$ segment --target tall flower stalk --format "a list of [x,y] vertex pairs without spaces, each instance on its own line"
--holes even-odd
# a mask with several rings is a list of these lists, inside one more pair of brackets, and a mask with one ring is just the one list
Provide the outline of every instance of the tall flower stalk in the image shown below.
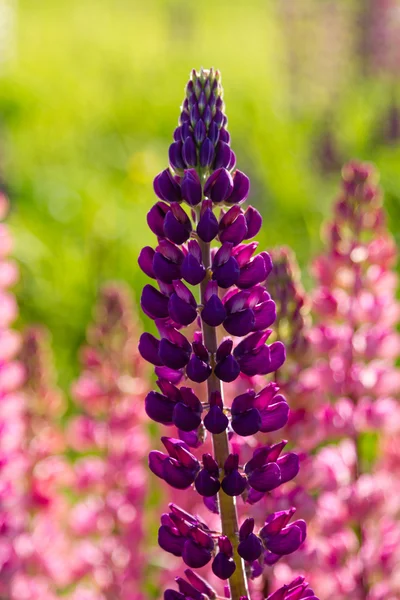
[[[18,269],[9,257],[12,246],[12,239],[6,225],[0,224],[0,474],[0,519],[1,523],[0,560],[0,598],[10,600],[20,600],[28,597],[33,599],[54,600],[58,595],[58,591],[69,582],[69,566],[66,535],[60,524],[65,505],[59,488],[68,480],[68,465],[61,454],[64,450],[63,436],[58,421],[63,406],[62,397],[52,379],[51,365],[48,360],[45,332],[38,328],[28,328],[22,337],[10,328],[11,324],[17,315],[17,306],[14,298],[7,289],[18,279]],[[1,218],[7,211],[8,201],[1,194],[0,199]]]
[[[24,370],[17,357],[21,344],[21,336],[11,327],[18,314],[17,302],[9,289],[18,279],[18,269],[9,256],[12,250],[13,242],[12,237],[6,224],[0,222],[0,384],[0,518],[1,524],[0,557],[0,598],[4,600],[11,598],[14,579],[20,563],[16,548],[18,537],[24,527],[24,477],[28,460],[24,444],[26,427],[25,420],[25,404],[21,388],[24,381]],[[8,211],[8,199],[0,192],[0,221],[4,219]]]
[[66,514],[68,504],[62,490],[71,483],[71,469],[65,455],[66,446],[60,420],[66,406],[61,391],[56,385],[48,333],[43,327],[28,327],[23,333],[20,359],[25,371],[25,381],[23,386],[25,431],[24,448],[27,458],[24,476],[24,527],[17,540],[17,547],[20,563],[14,577],[12,595],[13,600],[19,600],[26,597],[54,600],[71,582],[71,567],[69,535],[67,531]]
[[[298,473],[298,457],[293,453],[281,455],[286,442],[261,446],[244,465],[239,465],[239,455],[231,450],[231,435],[250,436],[260,431],[266,433],[280,429],[287,421],[289,406],[272,381],[256,393],[252,388],[234,398],[231,407],[224,400],[224,387],[236,381],[240,374],[250,377],[275,373],[285,360],[285,347],[280,341],[266,345],[276,314],[275,305],[263,284],[272,268],[271,258],[265,251],[253,257],[258,243],[249,241],[260,231],[262,217],[253,207],[241,208],[250,191],[249,177],[236,168],[236,157],[230,146],[219,71],[192,71],[179,121],[169,153],[170,167],[155,177],[154,188],[159,200],[148,213],[148,225],[157,237],[157,248],[145,247],[139,255],[139,265],[146,274],[157,282],[158,288],[148,284],[143,289],[141,305],[146,315],[155,321],[160,338],[145,332],[140,338],[139,349],[143,357],[155,366],[159,391],[147,394],[145,405],[148,416],[157,422],[178,427],[178,438],[162,437],[167,454],[154,450],[148,457],[151,471],[174,488],[184,490],[194,486],[208,508],[220,515],[220,531],[211,531],[205,523],[171,502],[169,513],[162,515],[158,538],[160,547],[185,561],[188,581],[177,578],[179,592],[166,590],[165,600],[182,600],[202,594],[215,599],[215,591],[191,570],[211,563],[213,573],[222,580],[229,580],[230,597],[234,600],[249,598],[249,580],[261,574],[263,567],[296,550],[306,538],[305,521],[290,522],[294,510],[273,513],[266,518],[265,525],[255,534],[253,518],[239,522],[236,503],[239,496],[256,502],[281,484],[292,479]],[[272,594],[273,600],[289,598],[316,598],[302,578]],[[213,453],[204,453],[200,460],[195,453],[208,431],[212,436]],[[200,398],[187,383],[206,384],[205,397]],[[190,341],[181,330],[192,324],[198,327]]]
[[[295,574],[302,566],[316,589],[323,589],[326,598],[374,600],[397,596],[399,591],[395,576],[398,565],[397,553],[388,550],[393,540],[399,533],[396,521],[399,511],[399,504],[392,494],[397,485],[385,459],[377,461],[373,453],[365,457],[366,441],[369,448],[398,429],[398,409],[395,395],[398,391],[399,372],[395,364],[400,342],[396,327],[400,312],[395,297],[397,279],[393,270],[396,258],[395,244],[386,227],[381,192],[376,183],[377,178],[372,166],[354,161],[343,167],[341,191],[334,207],[334,217],[324,228],[325,251],[312,263],[318,285],[312,294],[312,325],[302,329],[308,348],[307,354],[292,355],[297,368],[296,378],[282,368],[282,380],[289,378],[289,387],[283,386],[296,400],[296,407],[285,430],[305,456],[299,482],[303,487],[300,506],[309,513],[309,535],[306,544],[293,560],[287,559]],[[274,570],[278,580],[287,577],[287,568],[281,564]]]
[[80,454],[74,464],[74,488],[77,500],[71,512],[71,526],[75,541],[75,574],[76,587],[70,598],[79,600],[89,589],[96,599],[143,600],[144,524],[143,517],[147,485],[143,459],[148,449],[148,437],[142,421],[144,396],[148,389],[146,381],[146,365],[137,351],[136,326],[129,296],[122,284],[109,284],[102,289],[95,310],[94,321],[88,328],[86,345],[82,350],[82,373],[73,386],[73,393],[82,412],[69,422],[68,433],[71,445]]

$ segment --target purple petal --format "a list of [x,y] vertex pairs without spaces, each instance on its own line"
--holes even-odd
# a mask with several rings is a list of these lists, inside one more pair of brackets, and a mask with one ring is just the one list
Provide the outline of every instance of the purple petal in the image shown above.
[[199,158],[200,166],[204,168],[212,166],[213,161],[215,152],[214,145],[210,139],[206,138],[203,142],[200,149]]
[[207,509],[214,514],[219,514],[218,503],[218,498],[216,494],[215,496],[211,497],[203,497],[203,502]]
[[182,556],[183,547],[186,540],[184,536],[174,534],[169,527],[162,525],[158,531],[158,544],[163,550],[172,554],[175,556],[180,557]]
[[233,190],[233,180],[231,174],[224,167],[219,169],[215,170],[205,183],[204,194],[214,202],[223,202],[229,196],[230,196]]
[[166,338],[162,338],[160,342],[159,351],[159,356],[162,362],[162,364],[172,369],[177,370],[186,366],[189,361],[190,356],[188,352],[183,349],[172,343]]
[[241,291],[237,292],[237,290],[230,291],[225,294],[224,299],[224,303],[227,313],[234,313],[246,308],[249,295],[249,291]]
[[222,381],[227,383],[232,382],[237,379],[240,373],[240,367],[234,356],[230,355],[218,362],[215,368],[215,375]]
[[218,228],[219,228],[217,219],[211,209],[207,208],[202,215],[197,226],[196,230],[201,240],[207,243],[211,242],[218,234]]
[[149,333],[143,333],[140,338],[138,348],[141,355],[145,360],[156,366],[162,366],[163,363],[159,355],[159,351],[160,341],[151,334]]
[[278,459],[277,462],[281,472],[281,484],[291,480],[296,477],[299,471],[299,458],[297,454],[293,453],[288,453]]
[[261,303],[254,308],[254,313],[255,321],[254,330],[256,331],[263,330],[269,327],[273,324],[276,319],[276,307],[275,302],[271,300],[266,301]]
[[153,259],[153,267],[154,273],[157,279],[161,280],[162,282],[171,284],[175,279],[180,279],[181,275],[181,268],[179,264],[177,264],[166,258],[159,252],[156,252]]
[[183,403],[180,402],[174,405],[173,412],[172,420],[176,427],[180,429],[185,432],[189,432],[194,430],[198,428],[201,422],[201,413],[194,411]]
[[240,527],[239,534],[239,538],[241,542],[245,539],[253,532],[255,523],[253,518],[246,518]]
[[[289,414],[289,406],[285,399],[281,396],[276,396],[277,401],[262,410],[260,410],[261,418],[261,424],[260,431],[264,433],[276,431],[285,426],[288,420]],[[281,402],[277,400],[281,398]]]
[[140,302],[142,309],[146,315],[153,319],[162,318],[166,318],[168,315],[168,304],[169,300],[168,297],[163,294],[158,290],[151,285],[147,284],[143,288]]
[[186,489],[192,485],[194,481],[195,477],[195,472],[183,466],[175,459],[167,458],[163,464],[163,478],[170,486],[180,490]]
[[183,144],[180,140],[171,144],[169,148],[169,161],[171,166],[177,171],[185,169],[185,163],[182,157]]
[[189,253],[185,258],[182,264],[180,272],[181,272],[183,279],[192,285],[196,285],[200,284],[203,280],[206,274],[206,270],[203,264],[198,262],[198,261],[193,255]]
[[247,537],[240,542],[238,546],[238,553],[245,561],[252,562],[258,559],[261,555],[263,549],[261,540],[253,533],[250,533]]
[[222,302],[219,297],[214,293],[206,302],[202,311],[201,312],[201,317],[203,321],[207,324],[212,327],[216,327],[220,325],[224,320],[226,316],[225,308]]
[[155,369],[155,375],[161,379],[165,379],[170,382],[174,384],[178,384],[181,380],[183,376],[183,372],[180,370],[176,370],[163,366],[157,366]]
[[224,119],[224,115],[222,111],[218,108],[214,116],[213,121],[218,127],[219,128],[221,127]]
[[200,568],[206,565],[211,560],[212,556],[211,551],[207,548],[202,547],[195,543],[191,539],[187,539],[185,543],[182,553],[182,557],[186,565],[193,568]]
[[195,143],[192,137],[190,136],[185,139],[182,150],[182,156],[188,168],[196,167],[197,163],[197,152]]
[[240,289],[247,289],[265,280],[267,275],[264,259],[261,255],[257,255],[252,259],[244,266],[240,270],[240,275],[238,280],[237,285]]
[[266,252],[261,252],[260,255],[261,256],[263,257],[265,265],[266,273],[266,278],[271,273],[273,266],[271,256]]
[[169,169],[166,169],[156,177],[154,181],[154,190],[157,196],[162,200],[169,202],[180,202],[182,199],[181,193],[181,189],[178,183],[176,182]]
[[269,372],[273,372],[278,370],[282,366],[285,361],[286,357],[286,352],[285,347],[283,343],[278,340],[269,346],[270,358]]
[[183,223],[175,217],[172,211],[168,211],[166,215],[163,224],[163,234],[173,242],[178,245],[182,244],[189,239],[191,232],[191,226],[190,222]]
[[186,374],[188,378],[197,383],[201,383],[205,381],[210,377],[212,370],[211,366],[206,362],[197,357],[194,353],[192,355],[186,367]]
[[247,503],[251,505],[255,504],[264,498],[265,494],[264,492],[259,492],[254,489],[255,488],[250,488],[250,489],[247,495],[246,502]]
[[[278,534],[269,538],[266,544],[269,551],[280,556],[290,554],[298,549],[303,542],[305,538],[306,527],[304,521],[297,521],[287,527]],[[301,526],[297,525],[301,522]]]
[[236,469],[223,478],[221,485],[222,488],[225,493],[230,496],[237,496],[243,493],[244,490],[246,489],[247,483],[246,477],[242,476]]
[[203,120],[201,118],[196,124],[194,130],[194,138],[197,145],[199,145],[205,140],[206,134],[206,128]]
[[138,262],[139,266],[144,273],[149,277],[155,279],[155,276],[153,268],[153,260],[155,252],[153,248],[146,246],[141,251],[138,258]]
[[226,580],[232,576],[236,569],[236,565],[233,559],[227,557],[224,553],[220,552],[215,556],[212,565],[212,570],[215,575],[222,580]]
[[171,425],[173,422],[173,411],[174,413],[175,402],[171,401],[168,397],[155,391],[152,391],[147,394],[145,401],[145,409],[147,414],[152,420],[165,425]]
[[197,303],[195,298],[191,291],[179,280],[175,280],[173,283],[173,286],[176,293],[182,300],[196,308],[197,307]]
[[164,202],[157,202],[150,210],[147,214],[147,223],[149,227],[154,234],[159,237],[164,237],[164,221],[167,215],[170,211],[170,207]]
[[239,204],[243,202],[247,199],[250,189],[250,181],[248,177],[244,173],[239,170],[236,170],[233,175],[233,191],[226,200],[227,203],[232,204]]
[[183,300],[174,292],[169,299],[168,306],[168,311],[169,315],[174,322],[184,326],[187,326],[195,320],[197,316],[196,308],[189,304]]
[[291,518],[294,514],[296,509],[293,507],[287,510],[278,511],[269,515],[266,520],[264,526],[259,533],[262,538],[266,540],[275,535],[279,533],[289,522]]
[[226,242],[219,248],[214,257],[212,263],[212,268],[213,270],[223,265],[228,261],[232,254],[232,250],[233,246],[230,242]]
[[202,446],[206,438],[206,433],[203,427],[201,426],[195,430],[187,432],[182,430],[178,430],[179,438],[187,444],[191,448],[197,449]]
[[218,284],[220,288],[226,289],[236,284],[239,278],[240,274],[238,263],[234,257],[230,257],[226,263],[221,266],[214,269],[212,277]]
[[252,331],[255,325],[255,319],[253,311],[250,309],[245,309],[238,312],[233,313],[226,318],[224,322],[224,327],[226,331],[232,335],[241,337],[246,335]]
[[208,431],[214,434],[219,434],[226,430],[229,424],[229,420],[218,405],[212,406],[207,414],[204,418],[204,425]]
[[235,168],[236,164],[236,157],[235,153],[231,150],[230,151],[230,155],[228,164],[226,168],[230,171],[231,171]]
[[249,205],[245,212],[245,217],[247,225],[247,233],[245,239],[250,239],[256,236],[259,232],[261,228],[262,224],[262,218],[260,213],[256,209]]
[[218,347],[216,355],[216,360],[219,361],[227,357],[231,353],[233,345],[233,341],[229,337],[225,337],[221,342]]
[[269,350],[268,346],[264,346],[253,353],[250,353],[238,359],[241,371],[246,375],[250,377],[257,375],[263,375],[271,372],[271,369],[269,368],[270,362],[270,357]]
[[234,351],[235,357],[239,359],[243,357],[247,354],[258,351],[265,347],[265,343],[272,331],[268,330],[264,332],[256,332],[249,335],[237,345]]
[[240,214],[233,223],[226,228],[220,231],[219,238],[221,243],[226,242],[230,242],[236,245],[240,243],[245,239],[247,232],[247,226],[245,218],[243,214]]
[[218,493],[220,487],[220,483],[218,477],[213,476],[204,469],[202,469],[197,476],[195,482],[195,487],[198,493],[203,496],[207,497],[211,497]]
[[204,594],[210,598],[210,600],[215,600],[216,596],[216,592],[208,583],[208,582],[201,577],[196,573],[189,569],[186,569],[184,572],[188,580],[195,589],[201,593]]
[[189,205],[194,206],[200,203],[202,198],[202,188],[200,180],[196,170],[194,169],[186,170],[182,179],[181,186],[182,197]]
[[185,600],[186,596],[183,594],[175,590],[171,589],[166,589],[163,596],[163,600]]
[[260,429],[261,421],[261,417],[259,412],[256,408],[252,408],[240,414],[232,417],[232,429],[239,435],[244,437],[256,434]]
[[216,147],[216,156],[214,164],[214,169],[218,169],[222,167],[222,168],[229,169],[231,158],[231,150],[229,146],[226,142],[220,141]]
[[196,600],[204,600],[204,596],[194,587],[184,579],[180,577],[176,577],[176,582],[181,593],[184,594],[184,599],[189,598]]
[[248,477],[249,485],[257,491],[262,492],[267,492],[272,490],[279,486],[281,482],[281,476],[280,469],[276,463],[268,463],[261,468],[254,470]]
[[232,415],[237,415],[250,409],[253,408],[255,396],[256,396],[254,390],[250,389],[244,393],[234,398],[232,403],[231,410]]
[[155,450],[149,453],[148,462],[150,470],[157,476],[162,479],[164,478],[164,462],[169,458],[165,454],[159,451]]

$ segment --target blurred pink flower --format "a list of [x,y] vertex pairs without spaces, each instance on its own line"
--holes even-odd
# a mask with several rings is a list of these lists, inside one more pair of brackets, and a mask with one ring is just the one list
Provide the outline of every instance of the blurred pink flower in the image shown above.
[[147,489],[147,474],[143,463],[149,447],[148,433],[142,423],[147,386],[145,365],[138,353],[136,324],[127,291],[120,285],[114,284],[103,287],[95,311],[94,322],[88,329],[88,345],[83,348],[81,354],[83,372],[71,389],[81,413],[72,417],[68,423],[67,437],[74,450],[80,454],[74,464],[74,490],[78,498],[70,513],[70,528],[75,537],[74,550],[74,570],[75,589],[68,598],[75,600],[80,598],[110,600],[117,597],[121,600],[140,600],[146,562],[144,542],[144,512]]

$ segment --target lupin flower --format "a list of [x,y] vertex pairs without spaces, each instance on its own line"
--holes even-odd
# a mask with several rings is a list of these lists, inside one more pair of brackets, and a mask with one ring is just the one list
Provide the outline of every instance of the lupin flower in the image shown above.
[[[60,483],[68,481],[69,469],[59,454],[63,449],[63,437],[57,421],[63,406],[61,393],[54,383],[45,332],[38,328],[29,328],[22,336],[12,329],[12,323],[17,316],[18,310],[17,304],[9,289],[18,279],[17,265],[9,258],[13,241],[7,226],[1,222],[0,227],[0,397],[0,512],[1,532],[0,597],[21,600],[25,597],[56,599],[58,592],[70,583],[70,550],[65,532],[61,524],[63,513],[63,500],[59,490]],[[5,196],[0,192],[0,220],[4,218],[8,210],[8,202]]]
[[[102,288],[96,308],[94,321],[87,329],[87,344],[81,351],[82,371],[72,390],[81,413],[70,419],[67,430],[71,446],[78,455],[74,465],[74,491],[78,499],[70,512],[70,526],[74,540],[73,550],[74,600],[85,598],[85,587],[88,583],[98,599],[116,597],[124,600],[135,596],[143,586],[143,567],[145,559],[143,544],[143,515],[146,491],[144,457],[148,449],[148,437],[141,421],[145,418],[143,405],[147,390],[145,363],[137,350],[136,324],[128,292],[121,285],[111,284]],[[179,393],[170,410],[165,393],[173,393],[161,386],[160,392],[146,403],[145,409],[161,422],[172,421],[175,403],[184,401]],[[153,291],[149,295],[151,300]]]
[[197,518],[182,509],[174,504],[169,504],[170,513],[162,515],[161,520],[161,524],[158,534],[158,540],[160,545],[164,550],[177,556],[181,556],[186,565],[192,568],[201,568],[211,561],[214,548],[214,540],[206,525]]
[[254,534],[254,518],[247,518],[242,524],[239,531],[239,536],[240,542],[238,546],[238,554],[245,560],[249,562],[253,562],[259,558],[263,550],[263,546],[260,537]]
[[289,412],[289,407],[286,400],[282,395],[278,393],[279,388],[273,381],[263,389],[257,393],[251,389],[244,393],[234,398],[231,409],[232,419],[232,428],[238,435],[245,436],[253,435],[259,431],[265,433],[279,430],[287,423]]
[[189,448],[183,441],[164,437],[162,441],[168,452],[168,455],[158,451],[152,451],[149,455],[149,467],[154,474],[163,479],[170,485],[178,489],[185,489],[194,483],[196,475],[200,468],[199,464],[195,456],[191,454]]
[[[149,462],[151,471],[175,488],[185,489],[191,486],[204,498],[204,504],[220,517],[219,531],[212,531],[196,517],[172,504],[170,513],[163,515],[159,532],[160,547],[184,560],[190,568],[199,568],[211,562],[214,574],[221,579],[228,579],[231,600],[248,597],[247,573],[262,574],[262,563],[254,558],[269,551],[268,544],[279,550],[277,542],[265,536],[265,542],[253,532],[254,524],[248,520],[239,528],[235,497],[251,498],[254,502],[298,473],[298,458],[292,453],[279,456],[286,442],[263,448],[244,465],[240,464],[239,454],[231,451],[228,432],[246,435],[255,431],[269,432],[279,429],[287,422],[288,408],[276,385],[270,382],[259,392],[250,391],[234,400],[231,409],[223,401],[223,383],[232,383],[242,374],[249,377],[275,373],[285,360],[285,348],[280,341],[266,345],[276,315],[274,302],[262,284],[271,272],[272,262],[266,251],[256,255],[257,242],[248,242],[261,229],[262,217],[253,207],[241,208],[250,191],[249,178],[236,168],[236,157],[230,146],[219,71],[192,71],[173,144],[169,147],[169,167],[156,177],[153,188],[160,201],[149,212],[148,223],[157,238],[157,248],[146,247],[139,255],[139,264],[145,274],[156,280],[159,287],[145,286],[141,302],[144,312],[154,320],[160,337],[145,332],[140,338],[139,349],[142,356],[155,366],[160,392],[150,391],[145,402],[147,414],[157,422],[178,427],[180,439],[162,437],[168,455],[156,450],[150,453]],[[189,571],[190,584],[178,579],[179,592],[166,590],[166,600],[214,598],[214,593],[207,584],[202,583]],[[198,458],[192,453],[203,442],[206,429],[212,434],[213,449]],[[207,383],[207,397],[203,399],[187,382]],[[191,324],[202,326],[190,338],[183,328]],[[217,327],[229,335],[218,342]],[[192,286],[199,286],[198,294],[188,289],[183,281]],[[281,539],[287,535],[282,523]]]
[[[307,302],[296,275],[286,269],[286,279],[291,276],[292,284],[284,287],[280,279],[272,273],[277,301],[279,330],[288,336],[289,360],[278,375],[279,385],[293,397],[296,403],[285,433],[296,440],[296,448],[311,455],[303,458],[301,502],[297,509],[312,508],[308,540],[294,560],[284,559],[295,573],[302,566],[313,588],[323,590],[327,600],[371,599],[398,597],[399,587],[396,581],[399,559],[389,540],[398,539],[400,506],[393,493],[397,486],[394,465],[387,465],[383,451],[381,460],[370,457],[367,469],[362,447],[371,434],[381,442],[398,430],[399,416],[396,399],[399,374],[395,362],[400,344],[396,327],[400,313],[395,297],[397,279],[393,271],[396,255],[394,242],[386,228],[381,195],[373,168],[367,164],[352,162],[343,168],[341,192],[334,206],[334,217],[324,228],[326,250],[313,262],[313,273],[318,283],[311,300]],[[296,505],[289,496],[282,500],[282,507]],[[311,308],[313,324],[304,312],[307,303]],[[289,312],[298,314],[296,319],[286,319]],[[279,567],[273,571],[279,581]],[[293,290],[288,299],[286,290]]]
[[282,511],[269,515],[263,528],[260,530],[259,534],[267,551],[265,555],[265,559],[268,564],[273,564],[280,556],[292,553],[297,550],[304,541],[306,536],[306,525],[304,520],[298,520],[288,524],[295,511],[295,508],[286,511]]

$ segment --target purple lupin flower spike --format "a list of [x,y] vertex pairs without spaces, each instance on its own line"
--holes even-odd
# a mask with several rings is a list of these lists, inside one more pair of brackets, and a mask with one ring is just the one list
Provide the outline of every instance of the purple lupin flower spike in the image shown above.
[[[275,431],[284,426],[288,418],[288,404],[272,381],[258,392],[251,390],[235,398],[231,411],[223,402],[223,383],[235,382],[241,372],[248,377],[275,373],[285,360],[285,348],[280,341],[266,345],[276,314],[275,304],[262,284],[272,270],[272,260],[266,252],[256,254],[257,242],[249,242],[261,229],[262,217],[253,207],[241,208],[250,191],[250,179],[236,168],[236,157],[230,146],[219,71],[201,69],[192,72],[173,142],[169,149],[169,167],[155,178],[154,189],[159,199],[148,215],[148,225],[157,238],[157,248],[144,248],[139,257],[140,268],[160,286],[145,285],[141,300],[143,312],[155,321],[160,336],[144,333],[138,346],[142,356],[155,366],[159,390],[150,392],[146,399],[146,412],[155,422],[177,426],[180,438],[162,437],[167,453],[151,451],[148,462],[153,473],[178,490],[193,486],[204,499],[204,504],[221,517],[221,531],[210,531],[206,524],[172,503],[161,519],[158,542],[164,550],[182,558],[190,569],[185,572],[190,582],[177,578],[179,591],[166,590],[164,600],[175,600],[215,598],[214,590],[190,570],[211,563],[214,574],[221,579],[229,580],[230,600],[249,598],[247,573],[262,573],[262,566],[296,550],[306,537],[304,521],[288,524],[289,517],[271,514],[261,532],[254,532],[254,519],[246,519],[240,527],[236,507],[237,497],[243,496],[251,506],[271,490],[296,476],[299,464],[297,456],[291,452],[280,456],[286,442],[260,448],[243,467],[238,455],[231,451],[228,432],[244,436]],[[192,449],[200,446],[207,430],[212,434],[213,453],[192,454]],[[190,383],[207,383],[207,398],[198,398]],[[192,323],[202,325],[189,342],[182,329]],[[186,285],[199,286],[198,299]],[[285,590],[297,589],[291,583]],[[218,326],[221,330],[220,341],[217,336]]]

